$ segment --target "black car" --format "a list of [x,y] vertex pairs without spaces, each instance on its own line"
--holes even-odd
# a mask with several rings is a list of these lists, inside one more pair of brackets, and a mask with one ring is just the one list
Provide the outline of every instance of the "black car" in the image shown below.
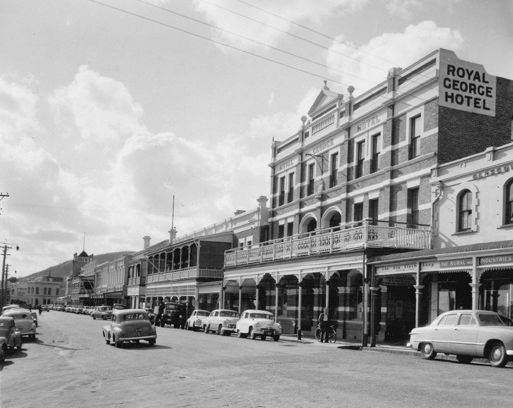
[[159,322],[161,327],[163,327],[167,324],[175,327],[176,328],[183,327],[186,320],[187,313],[187,309],[186,305],[181,303],[175,302],[166,302],[164,310]]

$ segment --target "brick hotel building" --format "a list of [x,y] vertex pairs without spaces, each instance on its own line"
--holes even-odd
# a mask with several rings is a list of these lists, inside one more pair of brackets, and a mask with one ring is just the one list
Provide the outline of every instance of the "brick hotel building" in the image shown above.
[[[271,310],[287,332],[313,332],[318,313],[328,306],[331,320],[337,323],[339,336],[352,340],[403,340],[411,327],[423,323],[444,308],[439,295],[452,281],[440,272],[433,281],[433,272],[445,264],[433,263],[429,282],[424,282],[421,267],[404,266],[404,259],[423,253],[479,240],[490,240],[494,236],[472,235],[445,242],[440,232],[449,225],[443,211],[455,212],[440,197],[440,183],[434,181],[444,172],[466,162],[464,158],[484,152],[487,148],[507,145],[512,139],[513,81],[490,75],[481,65],[459,59],[452,51],[438,49],[405,68],[392,68],[384,81],[363,93],[348,87],[348,95],[336,94],[325,85],[307,114],[301,118],[300,129],[285,140],[273,142],[271,168],[271,201],[269,219],[270,240],[256,245],[235,248],[225,252],[224,288],[237,287],[240,308],[255,307]],[[468,285],[470,306],[478,304],[477,294]],[[510,191],[501,183],[503,198]],[[429,293],[421,290],[429,284]],[[493,210],[482,207],[481,213]]]

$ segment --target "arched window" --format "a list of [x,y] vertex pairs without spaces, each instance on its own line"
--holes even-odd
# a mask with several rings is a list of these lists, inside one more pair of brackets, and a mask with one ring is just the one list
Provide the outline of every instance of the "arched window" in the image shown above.
[[507,183],[505,187],[505,198],[504,202],[505,206],[505,211],[504,224],[513,224],[513,179],[510,179]]
[[472,229],[472,194],[469,190],[465,190],[460,193],[458,200],[458,231],[468,231]]

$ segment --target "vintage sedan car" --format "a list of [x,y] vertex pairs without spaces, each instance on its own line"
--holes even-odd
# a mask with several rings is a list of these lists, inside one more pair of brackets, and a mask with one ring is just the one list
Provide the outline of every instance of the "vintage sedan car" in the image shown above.
[[2,317],[12,317],[14,320],[16,326],[20,332],[20,336],[26,336],[32,339],[34,339],[36,335],[36,328],[37,326],[31,314],[31,311],[24,309],[9,309],[2,314]]
[[410,339],[408,346],[421,352],[425,359],[434,359],[438,353],[454,354],[460,363],[470,363],[474,357],[487,358],[493,367],[504,367],[508,361],[513,358],[513,327],[509,325],[507,321],[495,312],[480,310],[455,310],[441,314],[428,326],[413,329],[410,333]]
[[210,313],[206,310],[205,310],[198,309],[193,311],[187,320],[186,319],[185,328],[188,330],[197,330],[204,327],[202,321],[209,316]]
[[117,347],[121,347],[126,342],[133,342],[137,343],[141,340],[148,341],[149,345],[153,346],[156,342],[157,335],[155,326],[151,323],[147,312],[143,309],[123,309],[123,310],[113,310],[110,324],[103,327],[102,332],[104,338],[107,344],[113,343]]
[[4,357],[8,352],[21,351],[22,345],[21,333],[15,324],[14,318],[2,316],[0,319],[0,348],[3,353]]
[[241,318],[236,322],[236,332],[239,337],[247,337],[254,339],[258,336],[260,336],[261,340],[265,340],[267,336],[273,337],[274,341],[279,340],[282,331],[280,323],[274,323],[274,315],[268,311],[262,310],[246,310],[241,314]]
[[205,333],[212,331],[216,332],[217,334],[228,335],[235,332],[236,328],[236,324],[240,317],[238,312],[232,310],[226,309],[217,309],[212,311],[208,317],[202,320],[203,326]]
[[91,314],[92,318],[95,319],[100,319],[107,320],[111,318],[112,314],[112,307],[108,306],[98,306]]

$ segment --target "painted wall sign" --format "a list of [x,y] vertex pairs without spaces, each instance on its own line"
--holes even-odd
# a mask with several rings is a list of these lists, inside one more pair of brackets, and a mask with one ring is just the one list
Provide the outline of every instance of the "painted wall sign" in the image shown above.
[[278,165],[276,168],[276,172],[280,172],[284,170],[292,167],[296,165],[298,161],[298,159],[291,159],[287,161]]
[[438,271],[440,268],[440,263],[438,262],[421,262],[421,271],[424,272]]
[[472,266],[472,258],[466,258],[464,259],[460,259],[444,261],[440,261],[440,267],[441,269],[446,268],[450,268],[467,267]]
[[503,264],[506,264],[513,263],[513,255],[501,255],[499,256],[495,256],[481,257],[479,260],[479,265]]
[[491,169],[484,170],[477,173],[473,174],[473,179],[475,180],[480,179],[499,174],[505,173],[511,171],[513,171],[513,165],[512,163],[508,163],[500,166],[495,167]]
[[418,267],[418,263],[410,263],[406,264],[389,265],[381,266],[376,267],[376,275],[383,275],[394,274],[409,273],[416,272]]
[[440,57],[439,86],[440,91],[439,100],[439,105],[458,110],[491,116],[495,116],[496,102],[496,77],[488,74],[482,65],[460,60],[454,52],[446,50],[440,50]]
[[315,155],[320,153],[330,148],[334,144],[334,140],[332,139],[330,139],[312,149],[312,150],[306,153],[310,154]]
[[377,114],[372,116],[357,123],[354,127],[354,133],[355,135],[364,131],[382,122],[386,119],[386,112],[382,112],[384,113]]

